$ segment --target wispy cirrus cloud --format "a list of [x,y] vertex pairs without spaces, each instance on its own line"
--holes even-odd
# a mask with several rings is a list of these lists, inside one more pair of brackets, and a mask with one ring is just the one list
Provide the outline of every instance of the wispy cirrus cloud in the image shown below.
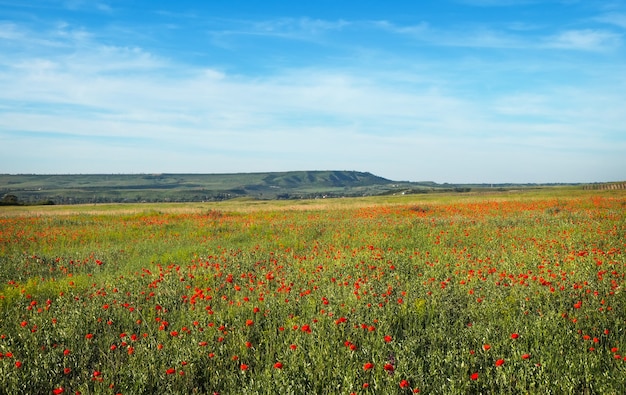
[[626,13],[615,12],[611,12],[598,16],[592,19],[598,22],[609,24],[620,27],[626,29]]
[[225,29],[209,29],[209,35],[219,42],[227,38],[245,37],[246,36],[276,38],[300,41],[317,41],[325,39],[328,34],[342,30],[354,25],[354,23],[343,20],[330,21],[317,19],[305,18],[280,18],[260,21],[248,21],[244,20],[230,21],[231,25]]
[[550,49],[576,50],[583,51],[604,51],[619,48],[622,44],[623,35],[606,29],[587,29],[563,30],[548,34],[542,26],[514,23],[505,24],[505,28],[498,28],[485,25],[477,25],[451,29],[444,29],[433,26],[425,22],[417,25],[403,26],[395,25],[387,21],[380,21],[372,25],[388,32],[416,40],[429,45],[440,46],[487,48],[529,49],[533,50]]
[[612,32],[604,30],[583,29],[581,30],[570,30],[564,31],[550,37],[544,38],[543,45],[547,48],[551,48],[586,51],[602,51],[614,49],[622,45],[622,35]]

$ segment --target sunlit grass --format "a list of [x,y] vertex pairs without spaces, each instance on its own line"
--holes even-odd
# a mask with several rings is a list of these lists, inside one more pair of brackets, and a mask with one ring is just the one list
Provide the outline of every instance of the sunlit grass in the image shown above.
[[0,388],[6,393],[150,394],[155,393],[338,393],[624,393],[626,389],[626,320],[625,279],[626,195],[622,192],[555,191],[549,192],[477,194],[299,201],[118,205],[12,208],[0,214]]

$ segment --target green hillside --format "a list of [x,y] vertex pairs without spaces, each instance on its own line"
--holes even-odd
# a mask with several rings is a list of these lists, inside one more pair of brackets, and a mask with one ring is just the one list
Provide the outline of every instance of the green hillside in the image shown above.
[[286,172],[215,174],[152,174],[46,175],[0,175],[0,196],[12,195],[17,197],[20,202],[28,203],[47,202],[59,204],[79,203],[181,201],[211,201],[245,197],[257,199],[280,199],[311,198],[329,196],[357,196],[386,193],[393,187],[394,182],[367,172],[347,171],[294,171]]
[[[29,204],[68,204],[134,202],[188,202],[215,201],[239,198],[268,200],[281,199],[303,199],[411,194],[439,192],[474,192],[485,190],[531,189],[548,186],[568,186],[564,184],[539,185],[535,184],[440,184],[433,182],[405,182],[386,179],[367,172],[349,171],[290,171],[282,172],[216,174],[127,174],[17,175],[0,174],[0,205]],[[599,189],[603,185],[588,185]],[[625,184],[614,184],[623,188]]]

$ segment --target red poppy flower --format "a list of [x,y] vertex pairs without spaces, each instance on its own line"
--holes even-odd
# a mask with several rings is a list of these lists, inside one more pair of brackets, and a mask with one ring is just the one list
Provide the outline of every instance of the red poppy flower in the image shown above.
[[384,365],[384,370],[388,371],[389,372],[393,372],[394,370],[394,366],[392,364],[388,363]]
[[484,351],[486,351],[490,349],[492,347],[488,344],[484,344],[482,347]]
[[18,360],[18,361],[15,362],[15,367],[17,368],[21,368],[22,366],[22,362]]
[[370,362],[368,362],[363,365],[363,369],[367,371],[368,370],[372,369],[374,366],[374,364]]
[[500,366],[502,366],[505,362],[505,360],[503,359],[498,359],[495,363],[495,365],[499,367]]
[[406,380],[401,380],[399,384],[400,388],[405,388],[409,387],[409,382]]
[[277,369],[281,369],[283,368],[283,364],[281,362],[277,362],[272,366]]
[[517,339],[519,336],[519,334],[517,333],[512,333],[511,335],[511,339]]
[[520,357],[525,360],[530,358],[530,354],[526,354],[528,353],[524,354]]
[[387,335],[384,337],[384,341],[388,343],[392,341],[393,340],[391,336]]
[[470,379],[476,381],[474,380],[478,380],[479,376],[479,373],[477,372],[470,374]]
[[173,368],[170,368],[166,370],[166,374],[170,375],[175,373],[177,371]]
[[246,371],[248,369],[248,365],[244,364],[242,364],[241,363],[240,368],[242,371]]
[[53,389],[52,393],[56,395],[58,395],[64,393],[64,391],[65,391],[63,387],[61,387]]

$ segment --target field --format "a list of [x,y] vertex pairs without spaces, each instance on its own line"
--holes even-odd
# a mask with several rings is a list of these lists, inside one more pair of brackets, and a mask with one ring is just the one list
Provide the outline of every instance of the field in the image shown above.
[[0,394],[410,394],[518,393],[523,394],[626,394],[626,191],[553,191],[549,189],[531,193],[420,195],[400,197],[271,202],[4,207],[0,212]]

